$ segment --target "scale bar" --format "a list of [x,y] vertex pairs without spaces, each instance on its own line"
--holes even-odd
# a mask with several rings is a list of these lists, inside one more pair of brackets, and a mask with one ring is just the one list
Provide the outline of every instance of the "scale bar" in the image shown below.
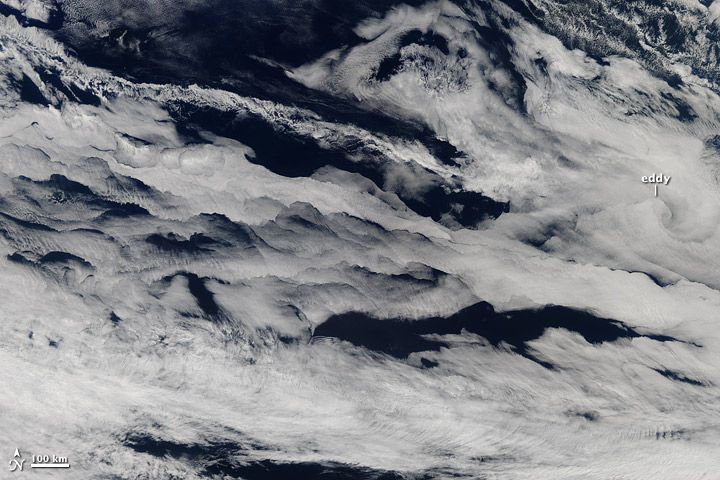
[[70,468],[70,464],[68,463],[32,463],[30,468]]

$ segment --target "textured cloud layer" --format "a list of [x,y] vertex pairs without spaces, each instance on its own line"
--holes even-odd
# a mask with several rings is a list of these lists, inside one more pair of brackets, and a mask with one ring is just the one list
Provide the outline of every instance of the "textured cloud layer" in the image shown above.
[[[508,2],[368,6],[324,52],[308,45],[296,62],[265,58],[277,81],[299,93],[295,103],[268,88],[264,96],[245,93],[241,84],[172,82],[176,64],[152,81],[90,66],[94,59],[73,56],[63,43],[77,33],[80,3],[59,3],[67,19],[60,33],[27,21],[30,5],[14,5],[0,21],[0,309],[5,333],[0,340],[5,426],[2,438],[7,450],[70,456],[73,474],[86,478],[648,478],[706,478],[719,468],[718,290],[718,97],[710,82],[680,67],[681,57],[656,53],[663,69],[680,73],[682,83],[663,77],[638,54],[570,49],[566,36]],[[114,6],[91,4],[89,31],[99,35]],[[121,22],[155,36],[155,24],[131,7]],[[673,176],[657,197],[639,178],[654,172]],[[169,25],[176,20],[169,5],[154,3]],[[142,62],[144,45],[138,42],[134,61]],[[543,1],[547,15],[562,6]]]

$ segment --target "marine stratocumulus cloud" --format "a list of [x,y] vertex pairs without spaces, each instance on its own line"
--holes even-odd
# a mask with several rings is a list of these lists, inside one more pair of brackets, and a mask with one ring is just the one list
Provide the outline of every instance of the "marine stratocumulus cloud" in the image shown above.
[[53,479],[491,479],[606,480],[711,479],[720,476],[720,78],[720,3],[711,1],[411,0],[261,0],[0,0],[0,380],[1,442],[12,476],[28,475],[35,455],[58,455],[70,468],[45,471]]

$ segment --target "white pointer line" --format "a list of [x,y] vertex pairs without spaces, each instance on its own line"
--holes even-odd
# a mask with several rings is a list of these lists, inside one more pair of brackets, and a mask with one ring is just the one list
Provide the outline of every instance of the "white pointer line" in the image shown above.
[[658,186],[656,183],[654,186],[654,196],[657,197],[658,195]]
[[70,468],[70,464],[68,463],[32,463],[30,468]]

